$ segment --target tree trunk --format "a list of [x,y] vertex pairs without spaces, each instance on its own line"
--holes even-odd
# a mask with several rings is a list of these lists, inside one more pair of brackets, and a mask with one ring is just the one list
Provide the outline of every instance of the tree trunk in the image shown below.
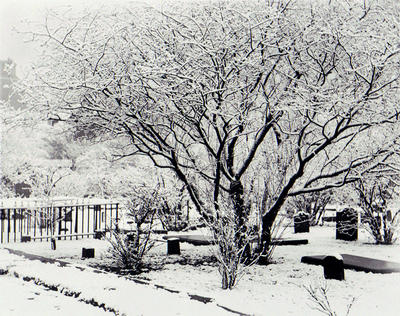
[[263,265],[267,265],[269,262],[269,250],[271,243],[271,231],[273,223],[275,219],[275,217],[273,218],[269,216],[266,216],[270,213],[267,213],[262,219],[262,226],[261,237],[260,239],[258,252],[259,254],[258,264]]
[[234,209],[235,217],[235,225],[236,225],[235,229],[236,233],[236,244],[238,247],[238,249],[242,249],[245,246],[244,243],[245,236],[244,236],[246,228],[245,226],[247,217],[247,211],[246,213],[243,197],[244,191],[242,183],[239,180],[231,182],[229,193],[232,200]]
[[280,210],[284,203],[285,199],[286,198],[282,198],[277,201],[274,205],[267,213],[262,216],[262,221],[261,236],[258,250],[260,257],[258,261],[259,264],[264,265],[268,264],[269,256],[269,251],[271,243],[272,235],[271,237],[273,225]]
[[221,285],[222,289],[228,289],[228,274],[226,269],[224,269],[221,274],[222,274],[222,281]]

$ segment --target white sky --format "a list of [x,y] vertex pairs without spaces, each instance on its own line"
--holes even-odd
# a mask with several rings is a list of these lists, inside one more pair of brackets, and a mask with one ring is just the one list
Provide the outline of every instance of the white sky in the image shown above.
[[24,44],[20,36],[13,29],[21,29],[22,21],[31,20],[40,20],[44,17],[44,12],[47,7],[51,7],[67,3],[74,4],[79,3],[79,0],[0,0],[0,59],[12,58],[19,66],[24,65],[29,61],[33,51],[28,45]]
[[[26,43],[24,43],[20,35],[13,30],[16,29],[21,30],[24,21],[43,21],[44,16],[46,9],[54,8],[60,6],[70,6],[78,8],[85,6],[99,5],[103,2],[109,4],[113,2],[133,2],[130,0],[0,0],[0,59],[2,60],[10,58],[16,62],[18,72],[28,64],[34,54],[34,49]],[[153,2],[158,0],[140,0],[140,2]]]

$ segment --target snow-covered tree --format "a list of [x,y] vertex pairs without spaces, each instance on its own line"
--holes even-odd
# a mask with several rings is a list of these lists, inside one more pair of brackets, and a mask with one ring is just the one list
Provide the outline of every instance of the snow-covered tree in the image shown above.
[[392,244],[397,240],[400,229],[400,211],[398,208],[398,202],[397,198],[398,194],[398,182],[396,178],[392,177],[385,177],[382,175],[363,179],[354,184],[354,189],[357,193],[359,197],[359,203],[361,210],[361,222],[367,231],[374,239],[377,244]]
[[[224,1],[180,3],[179,7],[173,5],[165,6],[160,10],[145,6],[101,10],[76,16],[63,12],[50,14],[41,29],[29,33],[42,45],[43,52],[24,88],[25,100],[48,115],[67,115],[71,121],[95,134],[119,137],[124,150],[122,156],[141,154],[146,156],[159,168],[171,169],[184,184],[196,209],[209,224],[215,223],[222,216],[221,201],[230,199],[237,228],[247,224],[248,211],[246,205],[254,178],[262,178],[265,184],[278,179],[273,196],[268,193],[262,217],[261,248],[270,241],[270,229],[288,197],[342,186],[355,181],[366,172],[386,167],[386,162],[397,145],[398,129],[392,128],[398,122],[399,48],[399,3],[395,1],[376,2],[367,9],[363,1],[346,2],[331,0],[312,2],[300,1]],[[265,168],[253,168],[263,155],[269,158]],[[384,143],[379,139],[381,131],[393,130]],[[203,194],[211,194],[212,204]],[[371,143],[360,142],[371,138]]]

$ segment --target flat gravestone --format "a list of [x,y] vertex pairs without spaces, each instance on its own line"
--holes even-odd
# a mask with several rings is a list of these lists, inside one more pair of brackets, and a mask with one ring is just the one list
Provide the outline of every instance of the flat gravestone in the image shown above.
[[295,245],[303,245],[308,244],[308,239],[272,239],[271,241],[271,245],[283,246],[288,245],[286,246]]
[[[371,258],[347,254],[340,254],[343,258],[343,265],[344,269],[351,269],[351,270],[368,272],[385,274],[388,273],[395,273],[400,272],[400,263],[396,262],[389,261],[376,259]],[[313,256],[304,256],[301,258],[301,262],[304,263],[316,265],[323,265],[323,260],[328,256],[322,255],[317,255]]]
[[[162,237],[163,239],[168,241],[169,239],[178,238],[180,242],[186,242],[195,245],[195,246],[210,245],[215,243],[214,239],[210,236],[198,235],[167,235]],[[301,245],[308,244],[308,239],[273,239],[271,242],[272,245],[283,245],[281,246],[288,245]]]
[[210,236],[198,235],[167,235],[162,237],[164,238],[162,239],[168,240],[176,238],[181,242],[186,242],[197,246],[206,245],[210,245],[214,243],[214,239]]

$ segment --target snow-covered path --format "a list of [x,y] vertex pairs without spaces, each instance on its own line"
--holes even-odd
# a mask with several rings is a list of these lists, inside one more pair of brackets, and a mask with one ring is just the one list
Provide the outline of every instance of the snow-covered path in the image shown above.
[[11,275],[2,275],[0,278],[0,316],[23,316],[27,315],[36,316],[55,316],[76,315],[95,316],[114,315],[113,313],[107,312],[103,309],[87,304],[75,298],[66,296],[56,291],[52,291],[31,282],[24,281]]
[[[100,315],[109,314],[105,310],[115,311],[119,315],[232,315],[232,313],[212,302],[206,304],[192,299],[185,293],[170,292],[147,284],[141,284],[113,274],[101,272],[87,267],[72,266],[72,265],[62,267],[58,264],[44,263],[37,260],[33,261],[10,253],[5,249],[0,249],[0,269],[9,273],[0,276],[1,284],[0,297],[0,315],[27,315],[27,311],[30,316],[57,315]],[[46,288],[52,288],[54,291],[46,291]],[[91,305],[100,305],[100,307],[95,307]],[[92,304],[87,306],[85,302]]]
[[[292,229],[288,230],[285,238],[308,238],[309,244],[297,246],[280,246],[275,249],[274,258],[275,263],[268,266],[252,266],[240,281],[237,287],[230,291],[223,290],[219,287],[220,279],[217,266],[213,263],[200,260],[198,264],[176,263],[185,259],[203,259],[212,253],[212,246],[195,246],[185,243],[181,243],[182,256],[166,256],[166,243],[161,243],[153,249],[148,259],[163,263],[162,269],[155,269],[141,274],[136,279],[146,280],[147,285],[135,283],[123,277],[109,273],[96,273],[88,267],[89,263],[104,262],[107,242],[103,240],[88,239],[78,240],[60,240],[57,244],[57,250],[51,250],[48,242],[40,242],[9,244],[2,246],[71,263],[63,268],[53,264],[46,264],[36,261],[31,261],[11,254],[0,245],[0,269],[7,266],[11,277],[16,271],[22,280],[23,276],[34,277],[50,286],[57,286],[58,291],[75,291],[80,294],[77,299],[94,300],[127,316],[136,315],[236,315],[224,310],[221,305],[245,314],[261,316],[322,316],[303,287],[313,286],[316,290],[320,286],[327,285],[330,304],[337,315],[346,315],[347,304],[356,298],[349,316],[400,316],[400,273],[378,274],[345,270],[346,281],[324,280],[322,267],[300,263],[301,256],[309,255],[345,253],[385,260],[400,262],[400,245],[382,246],[371,244],[367,236],[361,230],[358,242],[346,242],[335,239],[335,227],[312,227],[310,233],[294,234]],[[96,258],[81,260],[81,248],[96,248]],[[211,303],[205,304],[191,299],[187,293],[208,297],[212,299]],[[29,307],[31,302],[22,296],[17,301]],[[74,313],[65,312],[60,315],[93,315],[89,312]],[[0,287],[8,279],[7,275],[0,276]],[[174,291],[172,293],[157,287],[158,284]],[[63,303],[62,307],[66,312],[69,307],[68,303]],[[103,309],[97,308],[99,312],[104,313]]]

